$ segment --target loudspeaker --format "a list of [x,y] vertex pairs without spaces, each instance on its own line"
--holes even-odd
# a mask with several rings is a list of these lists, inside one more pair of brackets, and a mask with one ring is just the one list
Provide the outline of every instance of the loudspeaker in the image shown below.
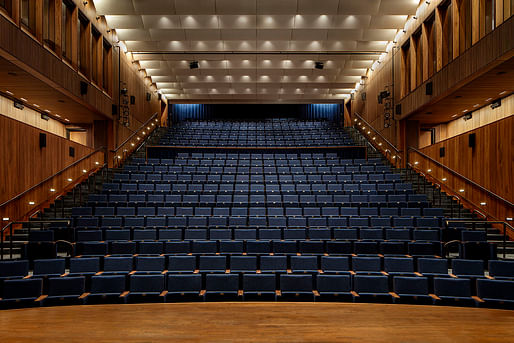
[[367,98],[366,92],[362,92],[361,95],[361,99],[362,101],[366,101],[366,96]]
[[395,111],[396,115],[401,115],[402,111],[401,104],[397,104],[395,108]]
[[476,134],[474,133],[470,134],[469,133],[468,140],[468,145],[470,148],[474,148],[476,143]]
[[428,82],[426,85],[426,95],[432,95],[433,93],[433,82]]
[[117,105],[113,104],[112,107],[112,115],[117,115],[118,113],[117,109]]
[[439,153],[440,157],[445,157],[445,147],[441,147],[439,150]]
[[80,81],[80,94],[82,95],[86,95],[88,91],[88,83],[83,81]]
[[75,155],[75,151],[74,147],[69,147],[69,155],[70,157],[74,157]]
[[151,101],[151,93],[146,93],[146,101],[149,101],[147,102]]
[[382,99],[381,95],[378,95],[378,104],[382,104],[383,102],[383,97]]
[[39,136],[39,144],[40,148],[46,147],[46,134],[44,133],[40,133]]
[[131,105],[135,105],[136,100],[135,96],[130,96],[130,103]]

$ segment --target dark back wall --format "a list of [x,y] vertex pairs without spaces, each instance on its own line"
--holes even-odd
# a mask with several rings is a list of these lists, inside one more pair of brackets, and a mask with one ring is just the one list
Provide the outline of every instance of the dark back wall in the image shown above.
[[169,108],[169,114],[172,122],[176,122],[186,120],[209,120],[218,119],[241,120],[260,120],[277,117],[287,117],[308,120],[324,120],[339,121],[343,118],[341,114],[343,110],[342,104],[172,104]]

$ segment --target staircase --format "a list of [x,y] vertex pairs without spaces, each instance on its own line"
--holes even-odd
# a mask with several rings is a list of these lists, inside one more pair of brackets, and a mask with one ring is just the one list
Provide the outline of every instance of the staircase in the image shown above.
[[[463,206],[458,200],[438,188],[417,172],[410,168],[396,168],[385,158],[383,154],[379,151],[354,127],[349,127],[344,129],[348,132],[355,143],[367,147],[368,158],[378,158],[382,159],[383,163],[391,166],[392,173],[397,173],[401,175],[403,181],[412,183],[415,192],[421,194],[426,194],[432,207],[443,208],[445,217],[449,219],[476,221],[482,221],[483,219]],[[503,234],[497,229],[486,223],[481,224],[479,223],[472,224],[470,223],[465,225],[471,229],[482,229],[487,231],[487,242],[496,244],[498,248],[498,256],[503,258],[504,254],[514,258],[514,241],[506,241],[505,248],[503,245]]]
[[[77,185],[70,191],[57,199],[48,207],[38,212],[21,225],[21,228],[16,229],[12,236],[12,254],[13,258],[17,258],[22,257],[24,248],[28,240],[28,232],[34,230],[45,230],[51,227],[67,225],[63,221],[68,221],[71,217],[72,208],[82,206],[87,204],[89,194],[98,193],[102,191],[102,185],[112,179],[113,175],[121,170],[120,168],[110,168],[104,167],[94,174],[90,175],[88,179]],[[166,131],[166,128],[158,127],[152,133],[129,158],[145,158],[146,145],[158,144],[161,137]],[[55,234],[55,240],[72,241],[73,237],[69,237],[70,231],[64,228],[63,230],[54,230]],[[4,258],[10,259],[11,254],[10,235],[4,238],[3,251]],[[59,249],[58,254],[66,254],[66,251]]]

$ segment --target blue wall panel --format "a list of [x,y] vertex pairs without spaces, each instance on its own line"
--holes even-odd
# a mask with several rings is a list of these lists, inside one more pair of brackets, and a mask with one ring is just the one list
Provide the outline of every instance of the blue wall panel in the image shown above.
[[340,121],[343,108],[343,104],[300,104],[296,105],[270,104],[246,104],[242,105],[228,104],[172,104],[169,109],[172,122],[187,120],[231,119],[234,120],[259,120],[276,117],[287,117],[299,119],[314,120],[323,120]]

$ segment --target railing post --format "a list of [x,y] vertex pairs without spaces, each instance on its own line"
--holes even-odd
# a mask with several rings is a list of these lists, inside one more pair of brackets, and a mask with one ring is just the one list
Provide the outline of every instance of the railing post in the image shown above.
[[505,224],[505,222],[503,222],[503,258],[505,259],[506,252],[507,248],[507,228]]
[[14,258],[13,257],[13,222],[11,222],[10,225],[10,231],[9,229],[10,233],[10,259]]

